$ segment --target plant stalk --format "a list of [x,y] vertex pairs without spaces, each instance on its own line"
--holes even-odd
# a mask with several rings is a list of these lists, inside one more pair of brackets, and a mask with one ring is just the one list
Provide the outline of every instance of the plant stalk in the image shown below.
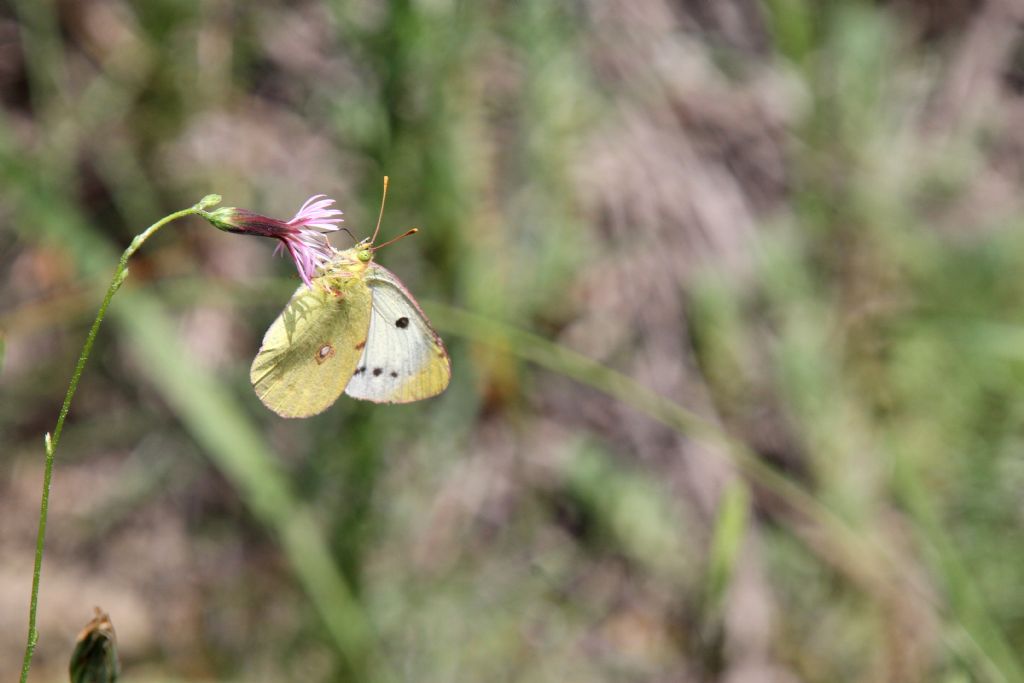
[[48,508],[55,454],[72,401],[95,340],[112,298],[124,282],[128,274],[127,262],[143,243],[163,226],[179,218],[199,213],[206,207],[219,202],[221,198],[211,194],[192,207],[176,212],[164,217],[136,236],[123,253],[100,307],[90,329],[73,373],[53,432],[45,435],[45,460],[39,522],[37,534],[30,601],[28,633],[20,679],[20,683],[26,683],[32,660],[38,640],[37,619],[38,596],[48,517]]

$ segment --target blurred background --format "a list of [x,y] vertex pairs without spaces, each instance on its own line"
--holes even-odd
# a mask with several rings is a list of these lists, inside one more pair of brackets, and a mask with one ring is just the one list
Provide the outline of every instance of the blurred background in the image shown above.
[[218,681],[1024,681],[1024,201],[1024,7],[1011,0],[714,0],[457,1],[0,0],[0,321],[5,349],[0,385],[0,680],[15,680],[24,643],[46,431],[52,430],[74,364],[119,254],[146,225],[215,191],[225,203],[286,219],[314,192],[336,198],[357,238],[373,231],[383,174],[392,179],[382,238],[416,225],[422,232],[379,255],[421,301],[453,354],[453,383],[441,397],[406,406],[375,406],[343,397],[321,417],[289,422],[265,410],[249,387],[248,368],[263,334],[298,282],[290,261],[272,258],[272,241],[220,233],[194,217],[168,225],[136,254],[85,371],[57,456],[39,613],[41,637],[31,681],[63,681],[75,636],[100,605],[117,626],[125,682]]

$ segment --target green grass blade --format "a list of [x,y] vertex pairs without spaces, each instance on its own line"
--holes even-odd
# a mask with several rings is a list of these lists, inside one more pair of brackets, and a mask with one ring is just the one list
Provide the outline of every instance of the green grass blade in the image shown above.
[[[869,594],[882,595],[898,586],[910,590],[939,613],[946,613],[946,606],[937,604],[929,588],[893,553],[858,532],[812,495],[764,463],[742,443],[725,433],[715,425],[669,400],[655,394],[626,376],[558,344],[528,332],[455,308],[432,303],[425,307],[439,329],[501,350],[573,379],[615,398],[673,429],[716,445],[755,484],[785,503],[800,518],[791,528],[818,557],[838,570]],[[957,635],[945,633],[945,641],[950,648],[972,663],[976,671],[989,680],[1023,681],[1016,658],[999,628],[977,600],[953,600],[951,613],[945,615]],[[973,586],[969,576],[959,570],[962,560],[951,563],[956,554],[950,542],[941,542],[945,566],[955,569],[961,586]],[[932,529],[931,542],[944,537],[939,529]]]

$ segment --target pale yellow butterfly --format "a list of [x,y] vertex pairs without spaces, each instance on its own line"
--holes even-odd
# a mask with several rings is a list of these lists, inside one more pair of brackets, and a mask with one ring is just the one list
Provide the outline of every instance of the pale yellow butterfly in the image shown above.
[[445,347],[412,295],[392,272],[373,262],[375,250],[416,232],[416,228],[376,248],[373,244],[380,227],[380,218],[373,236],[337,254],[313,281],[313,288],[301,284],[277,319],[270,326],[250,370],[250,380],[263,404],[283,417],[306,417],[318,414],[334,403],[343,391],[350,396],[379,403],[406,403],[435,396],[447,388],[451,375],[451,363]]

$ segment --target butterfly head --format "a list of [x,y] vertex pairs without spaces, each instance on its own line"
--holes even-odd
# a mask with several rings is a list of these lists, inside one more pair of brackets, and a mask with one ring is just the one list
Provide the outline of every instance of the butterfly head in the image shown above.
[[356,260],[364,264],[370,263],[373,259],[373,253],[374,249],[369,239],[365,239],[358,243],[353,249]]
[[374,244],[380,229],[384,205],[388,184],[388,179],[385,175],[381,208],[373,235],[360,241],[351,248],[339,253],[339,258],[335,261],[337,269],[349,274],[361,274],[370,265],[374,258],[374,254],[376,250],[393,243],[405,237],[419,232],[417,228],[413,228],[398,236],[379,245]]
[[345,251],[335,251],[335,258],[328,270],[331,274],[340,275],[344,277],[361,274],[369,267],[374,258],[373,247],[367,238]]

